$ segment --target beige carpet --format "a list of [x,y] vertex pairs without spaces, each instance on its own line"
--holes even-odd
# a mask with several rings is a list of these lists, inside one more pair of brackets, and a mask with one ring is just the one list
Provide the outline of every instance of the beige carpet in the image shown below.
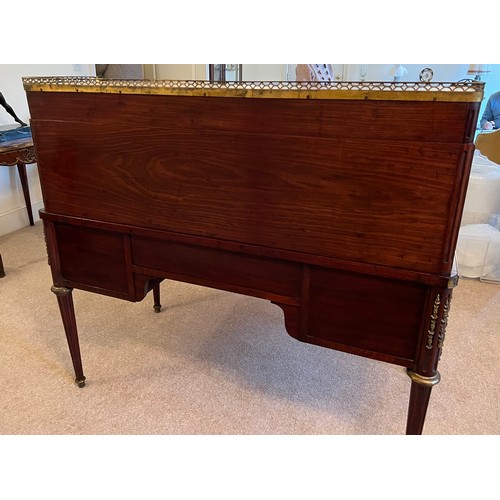
[[[151,296],[136,304],[75,290],[74,297],[87,387],[80,389],[73,384],[74,375],[55,296],[50,292],[51,281],[41,223],[0,237],[0,248],[7,276],[0,280],[0,381],[0,434],[303,434],[404,434],[410,382],[403,368],[298,342],[286,334],[281,310],[267,301],[172,281],[162,282],[162,314],[153,313]],[[424,434],[498,434],[500,430],[499,380],[500,370],[500,285],[462,279],[454,294],[440,370],[443,380],[433,389]]]

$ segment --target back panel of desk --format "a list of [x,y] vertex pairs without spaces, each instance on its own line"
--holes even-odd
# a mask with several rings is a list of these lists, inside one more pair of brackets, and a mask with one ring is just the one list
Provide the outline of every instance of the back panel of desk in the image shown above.
[[449,273],[471,153],[471,136],[478,103],[459,102],[224,98],[195,96],[141,95],[28,92],[45,206],[48,212],[218,239],[424,273]]

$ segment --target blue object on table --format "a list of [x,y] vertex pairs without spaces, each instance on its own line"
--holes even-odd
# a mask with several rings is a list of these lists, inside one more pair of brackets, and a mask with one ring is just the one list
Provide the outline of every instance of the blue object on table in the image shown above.
[[31,130],[30,126],[16,126],[18,127],[6,128],[7,129],[0,128],[0,143],[19,139],[27,139],[31,138]]

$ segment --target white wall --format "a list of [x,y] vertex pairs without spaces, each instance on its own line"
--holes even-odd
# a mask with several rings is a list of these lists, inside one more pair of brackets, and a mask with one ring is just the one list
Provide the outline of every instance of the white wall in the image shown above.
[[157,80],[205,80],[208,78],[207,71],[207,64],[158,64],[154,66],[154,72]]
[[243,64],[242,73],[242,81],[283,81],[287,79],[287,64]]
[[[25,76],[86,76],[95,74],[93,65],[83,64],[55,64],[49,65],[31,64],[4,65],[0,64],[0,89],[8,104],[12,106],[19,118],[29,124],[29,113],[27,101],[21,78]],[[23,193],[16,167],[10,167],[0,166],[0,235],[6,234],[29,225]],[[38,211],[43,205],[39,179],[36,164],[26,166],[34,219],[39,220]],[[0,106],[0,125],[16,124],[15,120]]]

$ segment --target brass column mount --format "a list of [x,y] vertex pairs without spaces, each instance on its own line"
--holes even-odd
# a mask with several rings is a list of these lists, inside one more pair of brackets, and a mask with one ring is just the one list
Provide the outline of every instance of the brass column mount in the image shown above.
[[433,348],[433,339],[435,332],[436,324],[438,316],[439,308],[441,301],[440,294],[437,294],[433,307],[433,312],[431,316],[430,325],[427,335],[427,341],[426,348],[430,350]]
[[440,380],[440,375],[437,371],[435,375],[429,377],[418,374],[407,368],[407,373],[411,380],[416,383],[427,387],[431,387],[437,384]]
[[51,290],[56,296],[64,296],[70,294],[72,294],[71,293],[73,289],[71,288],[63,287],[53,286],[52,285]]
[[444,305],[443,311],[443,315],[441,321],[440,330],[438,336],[438,341],[439,357],[441,357],[444,342],[445,338],[448,321],[449,312],[450,308],[450,299],[448,296]]

